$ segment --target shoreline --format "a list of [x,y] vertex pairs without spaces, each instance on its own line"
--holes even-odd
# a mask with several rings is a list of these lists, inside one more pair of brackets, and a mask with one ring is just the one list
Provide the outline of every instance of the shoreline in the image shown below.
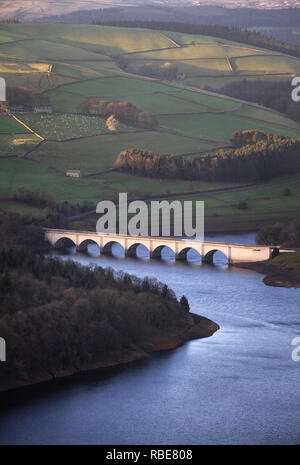
[[[261,274],[265,275],[262,281],[265,285],[277,287],[296,288],[300,288],[300,272],[287,267],[288,266],[281,266],[275,263],[270,259],[270,260],[259,262],[243,262],[237,263],[230,265],[236,268],[245,269],[251,270]],[[42,247],[44,248],[30,249],[34,252],[39,253],[45,253],[49,252],[54,249],[48,246]],[[1,387],[0,392],[1,394]]]
[[[277,287],[296,288],[300,288],[300,272],[291,268],[287,266],[276,263],[272,259],[260,262],[242,262],[229,265],[238,268],[244,269],[248,269],[264,275],[263,282],[265,285]],[[27,250],[30,250],[35,253],[39,253],[44,254],[54,249],[48,246],[50,245],[44,244],[46,245],[32,246],[26,246]],[[214,234],[212,233],[207,233],[212,235],[213,238]],[[247,231],[252,233],[253,231]],[[0,394],[1,392],[1,386],[0,388]]]
[[198,339],[210,337],[221,328],[218,324],[207,318],[190,312],[189,314],[194,322],[183,330],[176,330],[172,329],[167,336],[157,333],[149,340],[127,350],[114,354],[111,358],[80,367],[70,367],[64,370],[51,373],[46,371],[37,374],[33,380],[27,381],[20,381],[16,380],[0,387],[0,400],[15,400],[24,394],[30,394],[34,392],[39,392],[46,388],[80,379],[85,379],[92,376],[98,377],[105,374],[114,369],[125,367],[131,363],[140,361],[145,359],[156,353],[163,352],[175,349],[194,339]]
[[258,262],[252,262],[238,263],[232,266],[239,268],[248,269],[264,275],[263,283],[268,286],[278,287],[293,288],[300,288],[300,272],[287,267],[276,264],[269,260],[268,261]]

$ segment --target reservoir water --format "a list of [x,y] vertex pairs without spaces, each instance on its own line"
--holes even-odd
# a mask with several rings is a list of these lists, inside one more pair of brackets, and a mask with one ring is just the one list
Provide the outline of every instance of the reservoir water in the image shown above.
[[[152,276],[168,284],[179,297],[184,294],[188,297],[192,311],[212,319],[220,325],[220,330],[210,338],[191,341],[176,350],[160,353],[96,379],[72,382],[63,387],[51,389],[2,409],[0,419],[0,444],[7,444],[230,444],[300,444],[300,363],[292,360],[292,339],[300,335],[300,290],[265,286],[262,281],[263,276],[254,272],[227,266],[222,256],[217,257],[215,266],[201,265],[196,254],[190,253],[188,264],[175,262],[166,250],[163,261],[148,260],[145,250],[139,250],[139,259],[122,257],[122,250],[116,246],[114,250],[115,256],[98,256],[97,247],[90,246],[88,254],[61,254],[60,258],[76,260],[83,264],[95,263],[141,276]],[[239,235],[218,235],[212,240],[254,243],[254,234]]]

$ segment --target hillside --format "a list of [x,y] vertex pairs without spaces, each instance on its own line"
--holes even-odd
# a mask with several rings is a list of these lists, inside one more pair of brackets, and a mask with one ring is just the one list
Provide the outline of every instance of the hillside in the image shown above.
[[62,262],[15,249],[0,249],[0,288],[0,331],[10,348],[9,365],[1,366],[0,379],[0,392],[19,387],[53,380],[110,366],[116,366],[146,357],[152,352],[174,348],[191,339],[210,336],[220,328],[216,323],[206,318],[189,312],[189,304],[185,297],[178,301],[173,291],[163,284],[150,278],[141,279],[123,273],[115,274],[109,269],[98,267],[89,269],[73,262]]
[[[103,198],[114,198],[120,190],[126,191],[134,197],[177,195],[224,189],[235,188],[235,184],[214,183],[202,181],[152,180],[112,171],[114,163],[120,151],[135,147],[159,153],[190,157],[198,156],[212,150],[229,147],[232,133],[241,130],[257,129],[284,136],[300,137],[300,125],[277,112],[257,105],[204,90],[204,85],[229,82],[251,76],[264,80],[278,78],[278,69],[281,79],[290,80],[292,76],[300,72],[300,59],[275,52],[212,37],[179,33],[94,25],[30,24],[0,24],[0,70],[9,87],[23,87],[46,96],[53,108],[54,113],[46,115],[28,113],[16,114],[16,118],[0,115],[0,136],[1,146],[0,159],[1,173],[0,206],[6,209],[16,187],[23,185],[32,188],[41,187],[60,201],[68,200],[81,202],[85,200],[97,202]],[[127,101],[152,115],[159,122],[156,129],[144,129],[123,123],[119,126],[117,134],[110,132],[102,118],[78,113],[80,105],[89,99]],[[212,223],[217,222],[215,214],[224,206],[224,201],[215,197],[213,203],[208,199]],[[64,173],[70,169],[80,169],[83,177],[79,179],[67,179]],[[278,192],[280,209],[286,219],[286,198],[280,198],[280,186]],[[165,68],[177,71],[175,76],[164,76]],[[270,216],[274,212],[269,202],[264,208]],[[230,202],[231,214],[242,215]],[[294,208],[295,200],[292,195],[290,213]]]
[[111,4],[110,0],[77,0],[73,1],[69,0],[21,0],[16,3],[10,0],[2,0],[1,5],[1,18],[15,18],[25,20],[33,20],[50,15],[58,15],[85,8],[98,8],[102,6],[106,3]]
[[[224,6],[220,6],[222,0],[216,0],[217,5],[213,5],[213,0],[207,1],[206,5],[202,3],[197,5],[193,2],[183,1],[171,6],[167,0],[162,0],[160,5],[142,0],[139,5],[137,1],[135,4],[126,5],[126,1],[122,4],[117,5],[112,2],[105,8],[93,9],[88,9],[88,5],[83,9],[78,9],[66,14],[58,14],[54,16],[43,17],[45,21],[60,21],[77,24],[79,23],[88,24],[96,19],[104,21],[119,20],[175,21],[179,21],[189,23],[220,25],[243,28],[258,27],[275,27],[280,28],[284,27],[299,26],[299,9],[295,9],[295,2],[290,0],[290,8],[285,1],[285,8],[280,8],[283,4],[278,0],[273,0],[271,4],[269,2],[269,8],[265,9],[265,2],[260,0],[248,2],[246,0],[242,8],[240,2],[237,8],[235,0],[224,2]],[[259,8],[261,2],[264,4],[262,8]],[[228,7],[230,2],[231,8]],[[54,13],[49,12],[50,15]]]
[[2,0],[0,18],[14,18],[24,21],[38,20],[88,23],[95,18],[95,15],[110,19],[140,19],[159,20],[163,19],[193,21],[208,24],[220,24],[243,27],[260,26],[279,26],[290,25],[296,20],[294,10],[295,0],[285,0],[284,9],[280,0],[269,1],[267,10],[265,0],[240,0],[237,7],[236,0],[203,0],[199,5],[193,0],[90,0],[20,0],[16,3],[11,0]]

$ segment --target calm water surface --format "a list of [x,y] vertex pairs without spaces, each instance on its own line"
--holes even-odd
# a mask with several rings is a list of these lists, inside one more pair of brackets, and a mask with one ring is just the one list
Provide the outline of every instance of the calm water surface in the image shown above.
[[[171,253],[165,252],[163,261],[148,260],[146,251],[140,248],[138,259],[124,258],[122,250],[116,246],[113,257],[99,256],[98,248],[91,246],[88,255],[81,254],[61,255],[62,259],[76,260],[83,264],[95,263],[138,275],[155,277],[171,286],[179,297],[184,294],[188,297],[192,311],[207,316],[218,323],[221,329],[211,338],[192,341],[173,351],[154,355],[144,361],[133,364],[110,375],[91,381],[75,382],[60,389],[56,388],[3,409],[0,419],[0,444],[245,444],[300,443],[300,401],[299,396],[300,364],[291,359],[291,340],[300,333],[300,289],[270,288],[262,283],[262,275],[250,271],[228,268],[222,256],[216,256],[216,266],[201,265],[197,254],[189,253],[190,264],[174,263]],[[216,236],[210,240],[254,243],[253,234]]]

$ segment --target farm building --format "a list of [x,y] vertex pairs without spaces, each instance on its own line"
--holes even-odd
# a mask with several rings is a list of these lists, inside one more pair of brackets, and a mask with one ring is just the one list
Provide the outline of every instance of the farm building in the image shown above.
[[80,170],[69,170],[66,172],[66,176],[69,177],[73,177],[78,178],[82,176]]
[[46,113],[51,114],[53,110],[52,107],[53,106],[35,106],[33,110],[34,110],[34,113]]

